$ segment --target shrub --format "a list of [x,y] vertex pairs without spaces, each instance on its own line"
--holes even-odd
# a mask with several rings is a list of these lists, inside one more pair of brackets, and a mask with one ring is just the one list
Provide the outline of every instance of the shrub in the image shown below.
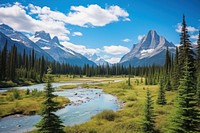
[[13,89],[13,98],[16,99],[20,99],[20,95],[19,90],[15,89]]
[[114,121],[116,117],[116,113],[114,111],[110,110],[104,110],[104,111],[96,115],[96,118],[99,119],[104,119],[110,121]]

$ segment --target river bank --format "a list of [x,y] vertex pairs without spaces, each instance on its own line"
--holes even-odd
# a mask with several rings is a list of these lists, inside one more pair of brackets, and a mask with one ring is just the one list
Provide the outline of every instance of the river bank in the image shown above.
[[[93,89],[91,88],[87,89],[77,88],[75,89],[69,89],[62,91],[55,92],[55,94],[60,96],[69,98],[71,102],[70,103],[69,105],[64,107],[64,108],[58,110],[56,113],[62,120],[64,123],[64,125],[68,125],[72,126],[76,124],[80,124],[92,119],[90,118],[101,112],[104,110],[112,110],[116,111],[121,108],[116,97],[109,94],[104,93],[101,89]],[[0,131],[3,131],[7,133],[15,132],[19,133],[20,132],[24,132],[29,131],[34,129],[34,124],[36,124],[41,118],[41,117],[37,115],[33,115],[29,116],[20,115],[19,117],[17,116],[10,116],[0,119],[0,123],[1,127]],[[20,127],[17,126],[20,125]]]

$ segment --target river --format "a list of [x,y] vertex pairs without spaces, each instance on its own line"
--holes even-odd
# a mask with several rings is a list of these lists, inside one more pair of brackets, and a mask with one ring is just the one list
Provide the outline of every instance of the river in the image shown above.
[[[116,111],[120,109],[120,105],[116,97],[109,94],[104,93],[101,89],[96,89],[92,88],[88,89],[82,88],[79,88],[75,89],[70,89],[62,91],[56,92],[55,93],[55,94],[69,98],[71,102],[69,105],[55,112],[60,117],[63,122],[64,125],[70,125],[70,126],[83,123],[91,119],[91,117],[99,113],[104,110],[112,110]],[[34,129],[34,125],[41,119],[41,116],[37,115],[26,116],[24,115],[11,115],[13,116],[3,117],[5,118],[0,118],[0,132],[5,133],[20,133],[32,130]],[[45,84],[36,84],[38,85],[33,85],[24,87],[20,87],[17,89],[31,89],[29,90],[36,88],[40,90],[44,88]],[[73,85],[71,84],[77,85],[82,84],[79,82],[76,82],[72,83],[52,83],[53,87],[58,87],[64,85]]]

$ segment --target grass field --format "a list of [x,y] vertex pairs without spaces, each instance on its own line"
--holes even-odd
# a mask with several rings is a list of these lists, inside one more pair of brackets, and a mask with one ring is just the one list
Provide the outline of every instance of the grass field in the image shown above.
[[[174,111],[174,101],[176,97],[176,92],[171,91],[167,91],[166,94],[167,104],[164,106],[157,105],[156,103],[159,87],[158,85],[144,85],[144,79],[141,79],[141,77],[137,77],[131,78],[131,86],[128,86],[127,82],[128,78],[126,77],[99,77],[85,78],[75,77],[73,78],[65,75],[59,76],[54,76],[54,82],[75,81],[73,82],[80,81],[84,83],[79,87],[88,88],[101,88],[105,92],[117,96],[122,106],[122,108],[116,112],[110,110],[106,110],[95,116],[87,122],[80,125],[68,126],[64,128],[65,132],[76,133],[138,133],[142,132],[142,125],[144,117],[144,108],[146,96],[147,89],[149,89],[152,95],[154,102],[155,122],[155,127],[158,132],[164,133],[168,132],[170,124],[170,119]],[[27,91],[18,90],[19,98],[14,98],[16,94],[16,90],[12,90],[5,93],[0,93],[0,115],[1,117],[16,113],[27,114],[31,114],[38,113],[41,107],[41,104],[43,100],[43,93],[39,92],[31,92],[27,95]],[[55,100],[59,102],[59,106],[61,107],[70,102],[69,100],[63,97],[57,97]],[[66,86],[61,86],[60,89],[72,89],[78,87],[75,85],[70,85]],[[97,83],[95,84],[87,84],[87,82]],[[116,80],[120,81],[122,82],[113,82]],[[107,82],[107,84],[100,83],[102,82]]]
[[[27,95],[27,91],[23,90],[19,90],[13,89],[3,93],[0,93],[0,117],[2,117],[14,114],[24,114],[28,115],[32,114],[39,113],[39,112],[41,108],[43,100],[44,102],[43,92],[40,92],[36,90],[33,91],[28,93]],[[54,99],[54,100],[59,103],[59,108],[61,108],[63,107],[70,102],[69,99],[59,96]]]
[[101,113],[95,116],[89,121],[85,123],[80,125],[70,126],[65,127],[65,131],[67,132],[74,133],[88,133],[92,132],[105,133],[138,133],[142,132],[142,124],[144,117],[144,107],[146,96],[146,92],[148,87],[153,97],[154,103],[154,111],[156,116],[155,120],[156,122],[155,126],[158,131],[163,133],[167,132],[170,122],[170,117],[173,112],[173,102],[176,96],[176,92],[166,92],[167,104],[168,105],[163,106],[157,105],[156,102],[159,86],[155,85],[149,85],[147,86],[142,83],[141,82],[141,78],[137,77],[131,79],[131,87],[129,87],[123,77],[122,82],[121,82],[105,84],[89,85],[88,83],[87,87],[98,88],[102,88],[104,92],[117,96],[119,100],[121,100],[123,106],[120,110],[116,112],[110,111],[104,111]]

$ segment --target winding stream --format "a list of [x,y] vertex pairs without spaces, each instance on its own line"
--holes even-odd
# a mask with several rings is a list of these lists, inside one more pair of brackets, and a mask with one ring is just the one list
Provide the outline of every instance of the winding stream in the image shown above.
[[[69,105],[55,112],[62,120],[64,125],[70,125],[80,124],[85,122],[91,119],[91,117],[99,113],[104,110],[108,110],[106,109],[117,111],[120,107],[120,106],[116,97],[109,94],[104,93],[101,89],[92,89],[94,88],[86,89],[82,88],[78,88],[76,89],[71,89],[58,92],[55,92],[55,94],[69,98],[71,102]],[[0,118],[0,133],[19,133],[29,131],[33,129],[34,129],[34,125],[41,119],[41,116],[37,115],[28,116],[22,115],[11,115],[13,116],[3,117],[5,118]],[[45,84],[38,84],[36,85],[29,86],[23,87],[18,88],[21,89],[31,89],[29,90],[36,88],[40,90],[43,89]],[[82,83],[75,82],[77,83],[52,83],[53,87],[57,87],[68,84],[69,85],[73,84],[77,85]]]

